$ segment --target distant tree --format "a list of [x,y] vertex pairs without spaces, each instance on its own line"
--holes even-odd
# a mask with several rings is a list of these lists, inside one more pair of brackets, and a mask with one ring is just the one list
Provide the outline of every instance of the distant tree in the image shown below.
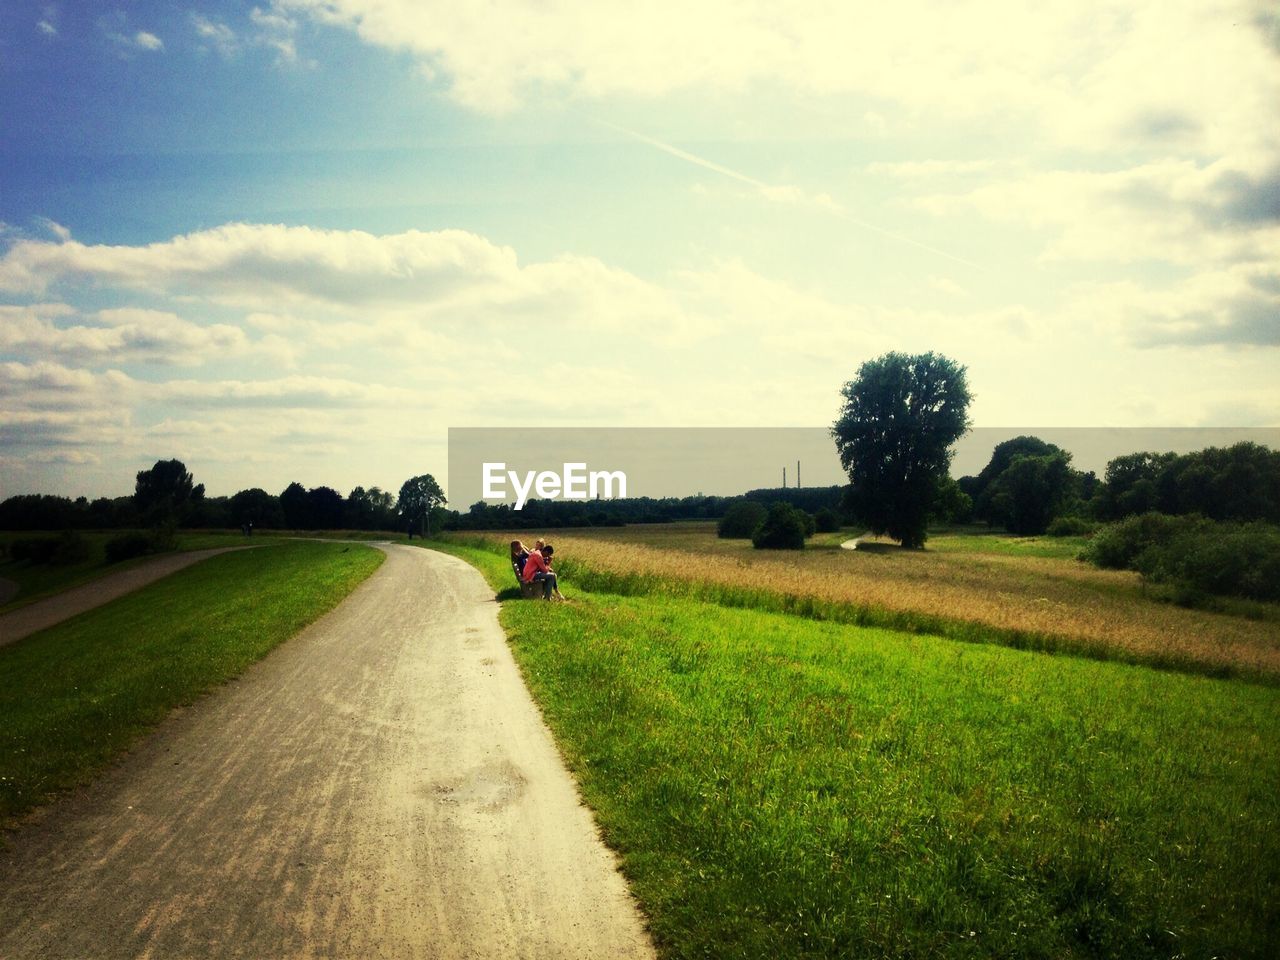
[[250,523],[257,529],[277,529],[285,526],[284,515],[278,498],[259,488],[249,488],[238,492],[230,498],[230,511],[232,523],[238,525]]
[[345,500],[339,492],[327,486],[318,486],[307,491],[306,496],[307,511],[311,529],[322,530],[333,530],[343,527]]
[[1280,452],[1246,441],[1227,447],[1213,447],[1186,454],[1139,452],[1118,457],[1109,462],[1094,500],[1097,517],[1114,520],[1155,510],[1170,515],[1198,514],[1217,520],[1280,522]]
[[970,495],[962,488],[961,483],[946,475],[939,483],[932,512],[932,519],[942,523],[964,523],[970,520],[973,510],[973,501]]
[[411,478],[402,484],[397,500],[397,510],[404,523],[429,535],[431,531],[430,519],[433,511],[444,505],[447,501],[440,486],[432,475],[426,474]]
[[1009,532],[1024,536],[1043,534],[1078,490],[1077,475],[1070,467],[1070,453],[1058,450],[1044,455],[1015,455],[1004,470],[991,482],[983,494],[988,518],[1004,526]]
[[1224,448],[1210,448],[1176,457],[1164,466],[1156,482],[1160,511],[1172,514],[1198,513],[1213,519],[1246,521],[1261,520],[1280,522],[1280,453],[1253,442],[1246,441]]
[[729,539],[749,539],[764,520],[768,511],[765,505],[753,500],[740,500],[733,503],[727,510],[717,526],[718,537]]
[[137,472],[133,499],[138,510],[143,513],[163,512],[171,514],[190,500],[198,500],[204,498],[204,486],[194,484],[194,478],[181,460],[174,459],[165,461],[157,461],[151,469]]
[[78,512],[70,498],[50,495],[22,494],[10,497],[0,504],[0,529],[18,531],[71,529],[77,522]]
[[852,515],[877,534],[886,534],[910,548],[922,548],[927,536],[927,523],[951,460],[950,448],[968,429],[967,409],[971,399],[964,366],[934,352],[914,356],[894,352],[862,364],[855,379],[842,386],[843,411],[831,429],[842,464],[850,479],[846,503]]
[[829,508],[823,508],[814,515],[815,528],[816,532],[830,533],[839,531],[841,525],[840,518],[837,512]]
[[1164,470],[1178,458],[1174,453],[1137,452],[1115,458],[1108,463],[1104,473],[1104,480],[1094,502],[1095,514],[1104,519],[1117,519],[1154,510],[1159,506],[1159,488],[1157,483]]
[[310,515],[306,488],[296,481],[287,486],[280,495],[279,500],[286,528],[296,530],[311,529],[313,526]]
[[771,505],[764,519],[752,536],[753,546],[758,549],[803,549],[806,537],[811,534],[813,521],[807,514],[785,502],[780,501]]
[[380,530],[390,530],[396,528],[395,499],[392,494],[375,486],[368,489],[358,486],[348,495],[346,507],[347,523],[353,529]]
[[1037,457],[1066,452],[1056,445],[1031,435],[1021,435],[997,444],[988,463],[968,487],[966,491],[973,500],[973,514],[977,519],[989,522],[1000,522],[993,519],[990,506],[990,486],[1010,465],[1016,457]]

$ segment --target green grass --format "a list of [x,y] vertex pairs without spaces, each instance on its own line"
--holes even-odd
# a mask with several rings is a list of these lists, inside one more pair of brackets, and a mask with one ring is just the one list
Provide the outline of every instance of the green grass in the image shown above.
[[385,555],[369,548],[339,544],[297,542],[217,556],[104,606],[0,649],[0,823],[10,823],[60,790],[82,783],[177,706],[189,704],[208,689],[233,677],[334,606],[379,566]]
[[[87,560],[67,565],[28,564],[8,560],[0,561],[0,576],[18,584],[19,592],[10,602],[0,605],[0,613],[16,608],[65,590],[153,560],[155,555],[141,557],[110,565],[105,561],[105,545],[108,540],[132,531],[113,530],[81,533],[91,551]],[[249,541],[237,532],[185,532],[178,535],[178,552],[274,542],[270,537],[256,537]],[[44,532],[24,533],[0,533],[0,542],[11,543],[14,539],[57,537],[57,533]]]
[[1035,536],[1029,537],[1018,537],[1002,533],[968,534],[940,533],[930,536],[926,544],[926,549],[942,553],[970,553],[1003,556],[1022,556],[1075,559],[1088,542],[1088,538],[1076,536],[1064,537]]
[[[1272,957],[1280,932],[1280,690],[1161,671],[718,606],[681,597],[622,597],[573,589],[571,604],[506,603],[501,617],[522,670],[668,957]],[[455,543],[444,548],[478,564],[500,591],[511,579],[502,556]]]

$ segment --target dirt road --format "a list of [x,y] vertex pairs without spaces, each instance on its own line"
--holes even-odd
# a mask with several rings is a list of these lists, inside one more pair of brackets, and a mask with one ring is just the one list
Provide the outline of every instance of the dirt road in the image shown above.
[[0,646],[18,640],[131,592],[207,558],[222,553],[248,547],[227,547],[173,554],[157,558],[120,572],[114,573],[0,615]]
[[0,957],[109,957],[598,958],[653,956],[642,922],[519,677],[498,624],[491,591],[477,572],[455,558],[410,547],[389,545],[387,562],[340,607],[234,681],[168,722],[124,761],[81,794],[53,805],[0,849]]

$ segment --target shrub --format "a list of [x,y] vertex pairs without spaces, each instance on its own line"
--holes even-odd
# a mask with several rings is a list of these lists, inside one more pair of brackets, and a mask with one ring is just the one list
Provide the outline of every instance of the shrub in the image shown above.
[[1138,569],[1137,560],[1147,549],[1169,542],[1179,531],[1200,530],[1211,523],[1199,517],[1178,517],[1152,512],[1131,517],[1119,522],[1102,527],[1081,553],[1081,558],[1103,568],[1112,569]]
[[1262,522],[1240,523],[1216,522],[1197,516],[1172,517],[1156,513],[1148,513],[1102,528],[1080,556],[1101,567],[1136,570],[1151,583],[1171,585],[1176,601],[1193,605],[1205,594],[1243,597],[1263,601],[1280,600],[1280,527]]
[[1187,602],[1191,601],[1197,593],[1237,596],[1264,601],[1280,600],[1280,528],[1261,522],[1243,524],[1211,524],[1214,529],[1206,531],[1184,531],[1140,555],[1140,571],[1153,582],[1172,584]]
[[89,543],[81,534],[68,530],[56,537],[24,538],[14,540],[10,548],[12,560],[44,565],[69,565],[86,561],[90,558],[91,550]]
[[115,537],[107,541],[105,545],[105,556],[107,564],[112,564],[136,557],[145,555],[150,552],[150,537],[144,533],[127,533]]
[[829,533],[838,531],[841,525],[839,515],[833,510],[828,507],[818,511],[814,516],[815,527],[817,532]]
[[718,537],[730,539],[747,539],[753,537],[756,530],[765,519],[768,511],[760,502],[749,500],[739,500],[731,505],[719,523],[717,529]]
[[753,546],[758,549],[802,549],[813,519],[805,513],[784,502],[778,502],[771,505],[763,522],[752,537]]
[[46,564],[50,563],[57,547],[57,540],[49,537],[29,537],[15,539],[12,543],[10,549],[11,556],[14,561],[32,564]]
[[57,538],[54,552],[50,562],[55,565],[70,565],[84,562],[90,559],[91,551],[89,542],[79,533],[69,530],[64,532]]
[[108,541],[105,546],[106,563],[111,564],[146,555],[171,551],[177,548],[176,534],[171,527],[163,526],[148,532],[136,532],[123,534]]
[[1067,516],[1055,519],[1046,530],[1046,534],[1053,537],[1086,536],[1093,534],[1098,527],[1098,523],[1078,516]]

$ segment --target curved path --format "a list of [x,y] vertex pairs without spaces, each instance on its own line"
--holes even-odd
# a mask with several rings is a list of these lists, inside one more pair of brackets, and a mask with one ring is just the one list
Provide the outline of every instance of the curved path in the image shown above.
[[0,856],[0,957],[114,957],[592,958],[653,956],[643,923],[520,678],[497,621],[497,606],[481,575],[459,559],[417,548],[386,545],[387,561],[341,605],[231,683],[174,717],[92,786],[52,806],[13,834]]
[[119,572],[107,575],[0,615],[0,646],[13,642],[129,593],[207,558],[230,551],[251,548],[244,546],[217,548],[166,555]]

